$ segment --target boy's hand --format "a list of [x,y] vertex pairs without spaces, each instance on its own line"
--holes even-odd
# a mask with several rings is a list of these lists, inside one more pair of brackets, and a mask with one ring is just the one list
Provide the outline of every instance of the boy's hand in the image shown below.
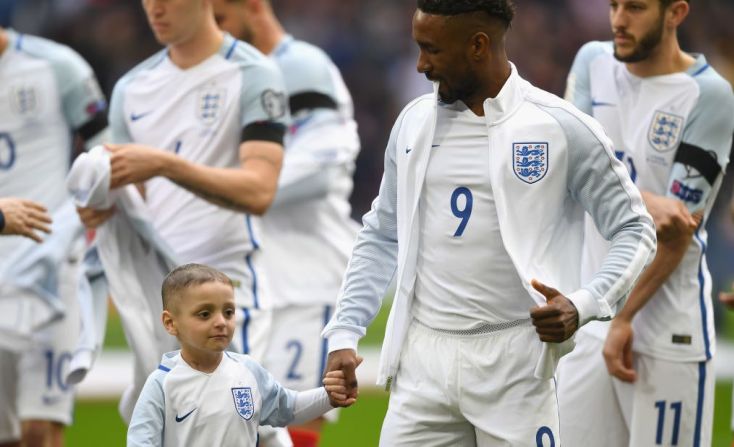
[[[326,373],[322,382],[328,395],[330,402],[333,407],[348,407],[356,402],[356,396],[352,397],[348,397],[345,374],[342,370],[335,370]],[[357,366],[362,362],[363,358],[358,356],[357,359]]]

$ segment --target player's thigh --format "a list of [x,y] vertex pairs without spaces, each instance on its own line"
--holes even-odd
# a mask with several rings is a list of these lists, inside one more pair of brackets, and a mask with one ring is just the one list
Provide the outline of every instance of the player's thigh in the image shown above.
[[235,315],[236,322],[235,331],[232,343],[232,348],[237,352],[247,354],[251,356],[257,361],[262,363],[269,346],[270,338],[270,331],[272,320],[272,310],[267,310],[251,308],[238,308]]
[[615,447],[627,445],[629,438],[629,432],[625,417],[624,407],[631,408],[632,385],[616,381],[609,375],[602,354],[603,340],[580,332],[576,339],[576,345],[573,351],[561,359],[557,372],[558,399],[560,423],[560,430],[564,447],[585,447],[591,445],[602,447]]
[[388,407],[381,431],[380,446],[474,446],[476,443],[473,426],[459,413],[457,380],[458,340],[437,335],[414,323],[410,329],[401,354],[400,367],[392,386]]
[[533,327],[527,324],[463,340],[461,345],[459,381],[460,395],[459,404],[461,412],[476,429],[477,446],[507,446],[532,445],[547,446],[559,444],[559,425],[555,383],[554,379],[537,379],[534,374],[536,364],[541,355],[542,345]]
[[706,446],[711,445],[715,376],[712,362],[671,362],[639,354],[637,361],[638,378],[635,383],[629,446],[633,447],[658,445],[665,446]]
[[264,365],[284,386],[297,390],[305,390],[321,386],[322,378],[326,355],[326,342],[320,335],[326,323],[325,319],[333,312],[333,306],[315,305],[317,306],[292,306],[275,310],[272,319],[270,346],[266,354]]
[[6,443],[19,440],[21,435],[16,403],[16,392],[18,384],[17,380],[18,376],[17,371],[18,354],[9,351],[0,350],[0,445]]

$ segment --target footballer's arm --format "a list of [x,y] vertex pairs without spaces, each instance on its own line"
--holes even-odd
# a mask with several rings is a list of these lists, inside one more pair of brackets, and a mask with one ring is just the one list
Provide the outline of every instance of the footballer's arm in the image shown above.
[[242,142],[239,149],[240,168],[219,168],[193,163],[172,153],[140,145],[108,145],[111,155],[111,189],[129,184],[142,182],[157,176],[165,177],[206,200],[223,207],[254,214],[263,214],[273,201],[277,187],[278,176],[282,165],[283,155],[283,146],[279,141],[253,139]]

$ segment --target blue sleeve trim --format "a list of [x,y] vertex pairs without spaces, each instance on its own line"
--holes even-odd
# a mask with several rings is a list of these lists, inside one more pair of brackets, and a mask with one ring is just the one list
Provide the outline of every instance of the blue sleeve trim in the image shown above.
[[697,76],[702,73],[710,67],[710,65],[708,64],[706,64],[694,73],[692,75],[693,77]]
[[163,371],[166,372],[170,372],[170,368],[163,366],[165,365],[159,364],[158,369]]
[[229,60],[235,49],[238,42],[239,41],[235,39],[232,44],[228,50],[226,54],[225,59]]

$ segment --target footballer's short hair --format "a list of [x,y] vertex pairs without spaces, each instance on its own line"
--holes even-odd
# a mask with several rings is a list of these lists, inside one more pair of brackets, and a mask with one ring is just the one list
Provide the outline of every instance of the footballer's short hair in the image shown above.
[[161,290],[164,310],[171,310],[170,308],[174,300],[183,290],[206,283],[213,282],[218,282],[233,287],[233,283],[229,277],[223,273],[206,265],[190,263],[178,267],[171,271],[166,277],[163,282]]
[[[660,2],[663,10],[664,9],[665,9],[673,3],[679,0],[660,0]],[[688,0],[684,0],[685,2],[690,4],[690,1]]]
[[515,8],[512,0],[417,0],[417,8],[426,13],[438,15],[451,16],[468,13],[483,12],[490,16],[500,20],[508,28],[514,16]]

